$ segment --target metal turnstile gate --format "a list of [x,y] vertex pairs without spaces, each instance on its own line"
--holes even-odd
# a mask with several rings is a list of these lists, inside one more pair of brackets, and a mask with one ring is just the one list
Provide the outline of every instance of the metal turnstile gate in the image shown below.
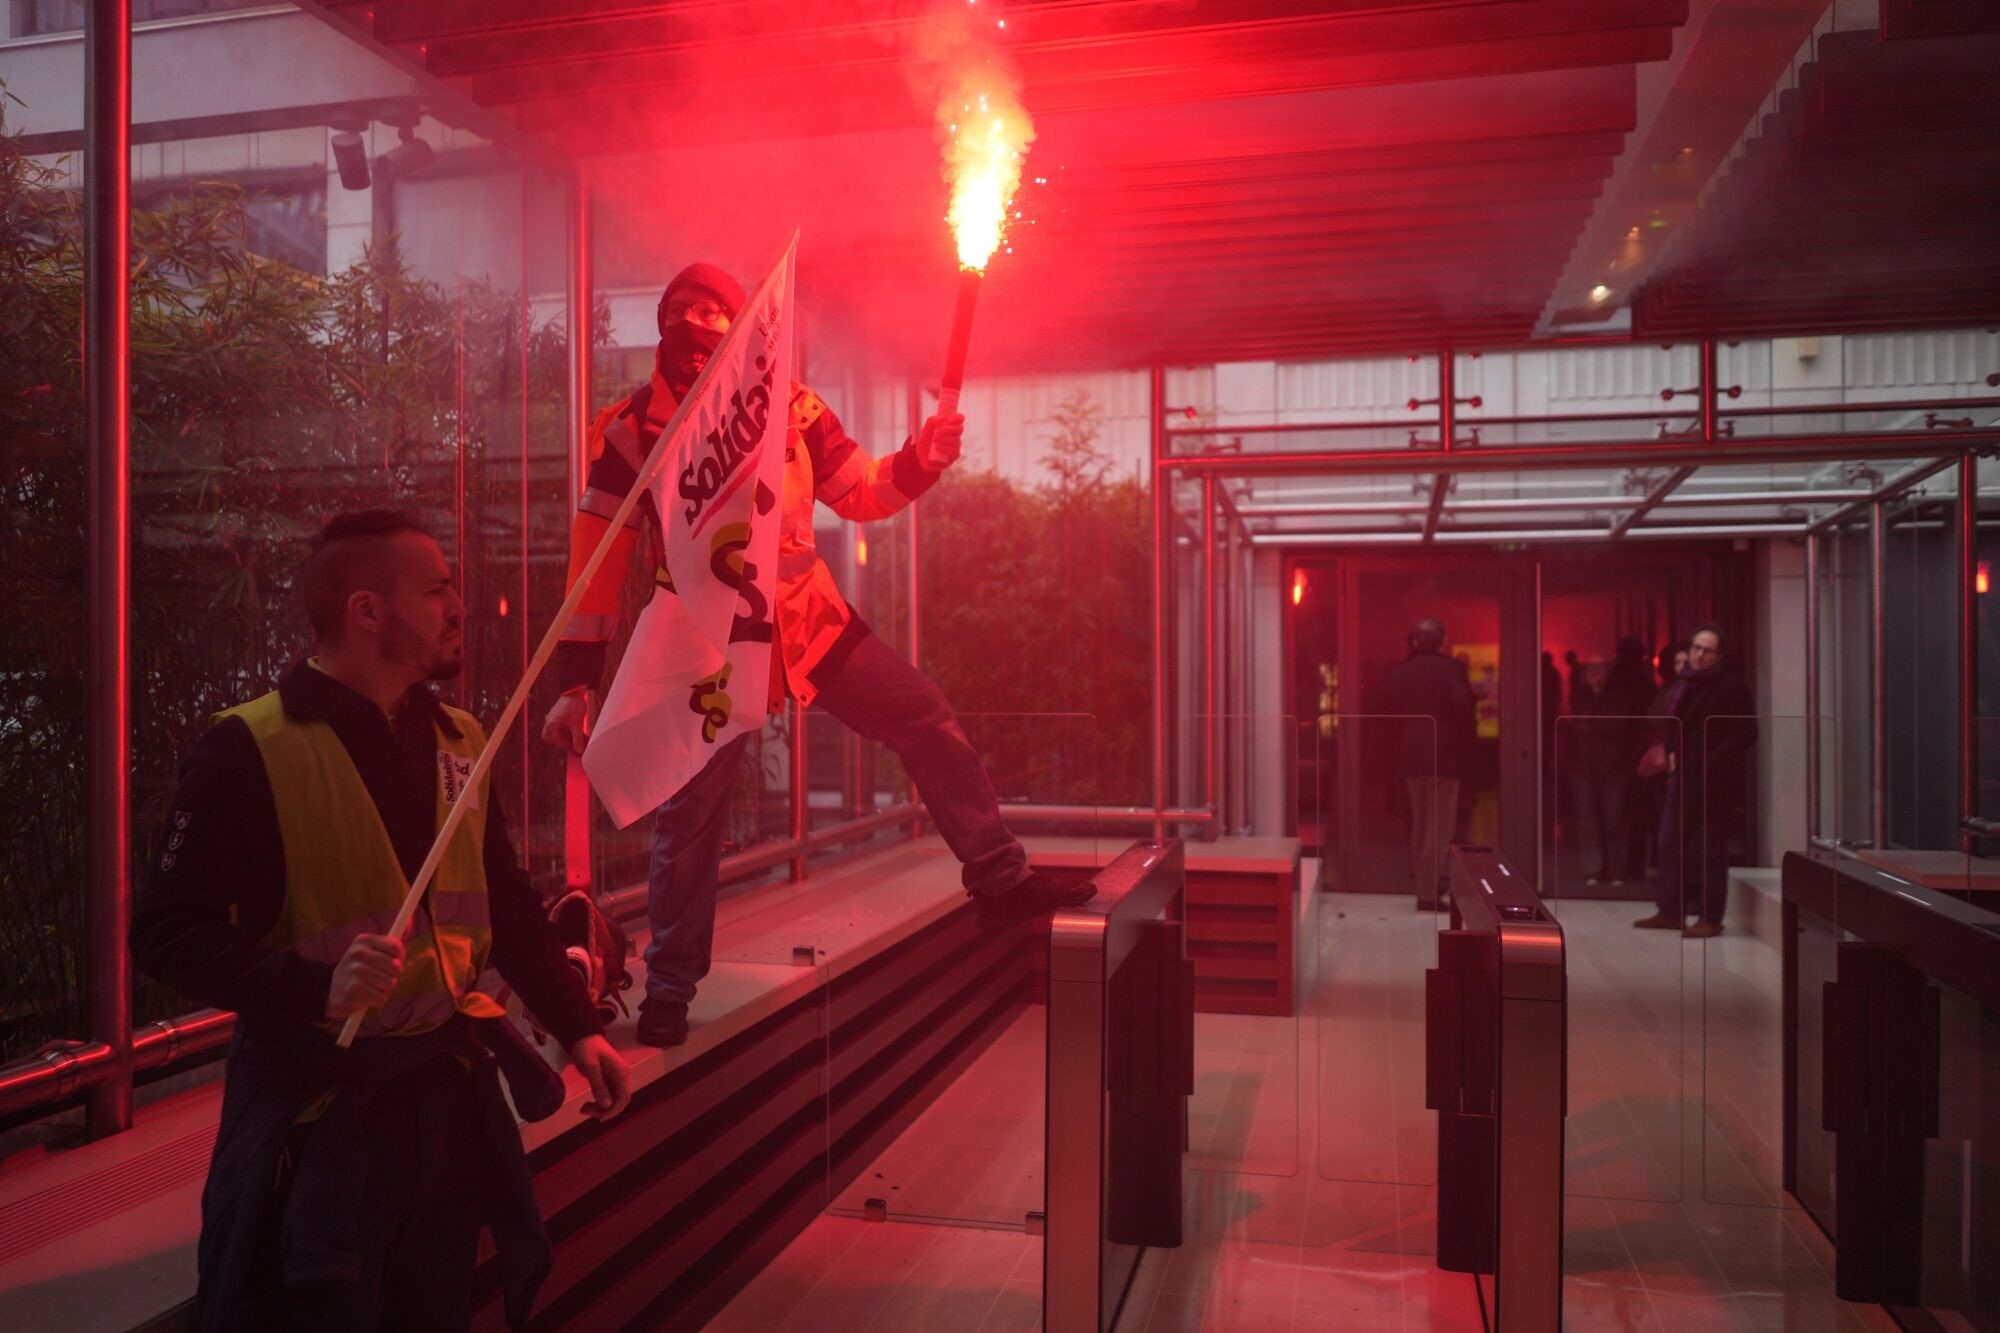
[[1136,844],[1096,876],[1097,896],[1089,903],[1054,915],[1050,937],[1047,1057],[1046,1231],[1044,1250],[1044,1327],[1054,1333],[1099,1333],[1110,1328],[1144,1248],[1179,1246],[1182,1226],[1182,1159],[1187,1145],[1187,1107],[1193,1084],[1193,972],[1186,950],[1183,850],[1179,841]]
[[1560,1327],[1562,1296],[1564,1121],[1566,1110],[1566,976],[1563,932],[1530,885],[1488,847],[1453,847],[1450,879],[1452,928],[1438,936],[1438,966],[1427,974],[1427,1106],[1438,1113],[1437,1265],[1445,1270],[1494,1276],[1492,1326],[1496,1333],[1540,1333]]

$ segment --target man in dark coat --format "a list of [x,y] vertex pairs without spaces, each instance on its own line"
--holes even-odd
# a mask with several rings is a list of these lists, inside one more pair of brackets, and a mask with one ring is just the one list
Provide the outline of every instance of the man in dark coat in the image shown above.
[[[1723,669],[1723,631],[1713,623],[1700,626],[1689,639],[1687,663],[1668,691],[1663,712],[1676,721],[1666,740],[1670,764],[1666,801],[1660,826],[1657,913],[1633,923],[1644,929],[1682,929],[1689,938],[1709,938],[1721,933],[1728,886],[1728,831],[1746,788],[1748,753],[1758,739],[1753,697],[1741,680]],[[1694,925],[1686,924],[1689,915],[1700,917]]]
[[1438,619],[1426,616],[1409,633],[1410,656],[1390,669],[1372,692],[1366,705],[1368,712],[1402,718],[1398,767],[1409,797],[1412,883],[1420,909],[1437,907],[1448,871],[1445,856],[1456,831],[1460,784],[1472,776],[1476,731],[1475,702],[1466,665],[1445,654],[1446,630]]

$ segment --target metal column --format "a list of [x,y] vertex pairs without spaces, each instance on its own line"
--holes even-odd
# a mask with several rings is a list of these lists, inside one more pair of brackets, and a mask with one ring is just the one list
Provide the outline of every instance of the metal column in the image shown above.
[[[592,417],[594,302],[590,184],[586,169],[580,164],[570,173],[567,228],[567,295],[568,405],[567,494],[572,504],[580,498],[585,488],[588,468],[588,431]],[[590,789],[579,755],[566,755],[563,810],[565,883],[570,888],[589,889],[592,879]]]
[[1885,608],[1886,518],[1884,503],[1878,500],[1870,509],[1870,573],[1871,607],[1870,641],[1871,663],[1871,702],[1870,723],[1871,745],[1871,840],[1877,850],[1888,847],[1888,783]]
[[1820,536],[1813,532],[1805,537],[1805,707],[1807,731],[1805,741],[1806,770],[1805,781],[1806,829],[1809,844],[1821,834],[1821,807],[1820,654],[1819,606],[1820,590]]
[[808,837],[810,831],[807,730],[805,707],[794,698],[790,707],[791,734],[789,738],[790,790],[790,840],[793,850],[789,863],[789,878],[794,883],[804,880],[810,852]]
[[1171,490],[1173,478],[1164,465],[1166,452],[1164,368],[1156,366],[1150,370],[1149,413],[1151,462],[1150,479],[1153,502],[1152,547],[1153,579],[1152,651],[1153,659],[1153,743],[1152,748],[1154,823],[1154,840],[1164,840],[1168,794],[1168,645],[1167,636],[1168,561],[1172,550],[1171,515]]
[[[1203,785],[1202,804],[1213,811],[1219,808],[1220,796],[1218,783],[1220,728],[1217,682],[1217,587],[1216,478],[1208,476],[1202,479],[1203,516],[1201,529],[1203,546],[1202,567],[1201,635],[1203,662]],[[1215,834],[1217,825],[1208,825],[1211,835]]]
[[[907,525],[908,559],[907,585],[908,589],[908,661],[921,671],[920,638],[920,576],[919,562],[920,548],[917,506],[905,506],[904,513]],[[910,437],[914,439],[921,427],[922,409],[921,389],[915,380],[908,385],[908,422]]]
[[568,225],[568,337],[569,447],[568,470],[569,493],[573,499],[582,496],[588,467],[587,434],[592,419],[594,306],[593,249],[590,183],[586,168],[579,164],[571,174]]
[[126,941],[131,913],[130,704],[130,222],[131,0],[92,0],[86,26],[86,150],[85,172],[86,286],[84,375],[86,393],[87,579],[86,803],[88,1010],[90,1036],[111,1049],[112,1069],[89,1093],[86,1130],[93,1139],[131,1127],[131,969]]
[[1717,349],[1713,338],[1704,338],[1700,345],[1699,385],[1701,438],[1706,442],[1715,442],[1718,437],[1718,418],[1720,389],[1717,368]]
[[[1978,458],[1969,452],[1959,459],[1958,500],[1960,603],[1958,631],[1960,740],[1958,770],[1961,828],[1965,820],[1979,817],[1979,752],[1980,744],[1978,672],[1978,635],[1979,605],[1977,579]],[[1976,839],[1969,833],[1961,833],[1961,844],[1967,854],[1974,852]]]

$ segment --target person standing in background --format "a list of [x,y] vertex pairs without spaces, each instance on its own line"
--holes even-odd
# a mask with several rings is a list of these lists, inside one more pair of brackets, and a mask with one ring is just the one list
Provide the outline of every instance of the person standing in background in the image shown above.
[[1638,755],[1637,716],[1645,702],[1628,694],[1629,679],[1621,681],[1601,654],[1582,655],[1573,681],[1565,723],[1558,741],[1558,757],[1571,800],[1571,813],[1578,834],[1571,844],[1580,849],[1590,846],[1598,864],[1584,879],[1588,888],[1621,886],[1633,873],[1627,861],[1627,804]]
[[1476,705],[1467,667],[1444,652],[1447,631],[1436,617],[1425,617],[1408,633],[1409,655],[1386,673],[1364,706],[1366,712],[1402,717],[1399,767],[1409,799],[1412,884],[1419,910],[1436,910],[1443,902],[1447,869],[1445,855],[1456,833],[1461,783],[1471,778],[1476,734]]
[[[1748,753],[1758,737],[1750,689],[1723,668],[1723,629],[1712,623],[1699,627],[1689,640],[1686,663],[1667,695],[1666,712],[1679,724],[1668,740],[1667,794],[1661,823],[1657,913],[1633,923],[1643,929],[1681,928],[1688,938],[1706,939],[1721,934],[1728,889],[1728,831],[1745,789]],[[1689,914],[1700,919],[1688,926]]]

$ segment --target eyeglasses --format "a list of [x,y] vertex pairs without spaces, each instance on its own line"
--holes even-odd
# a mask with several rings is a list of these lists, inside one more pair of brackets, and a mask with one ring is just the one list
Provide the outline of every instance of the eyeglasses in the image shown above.
[[676,300],[666,305],[664,313],[667,322],[686,320],[705,326],[712,326],[729,318],[729,311],[718,302],[711,300],[686,301]]

